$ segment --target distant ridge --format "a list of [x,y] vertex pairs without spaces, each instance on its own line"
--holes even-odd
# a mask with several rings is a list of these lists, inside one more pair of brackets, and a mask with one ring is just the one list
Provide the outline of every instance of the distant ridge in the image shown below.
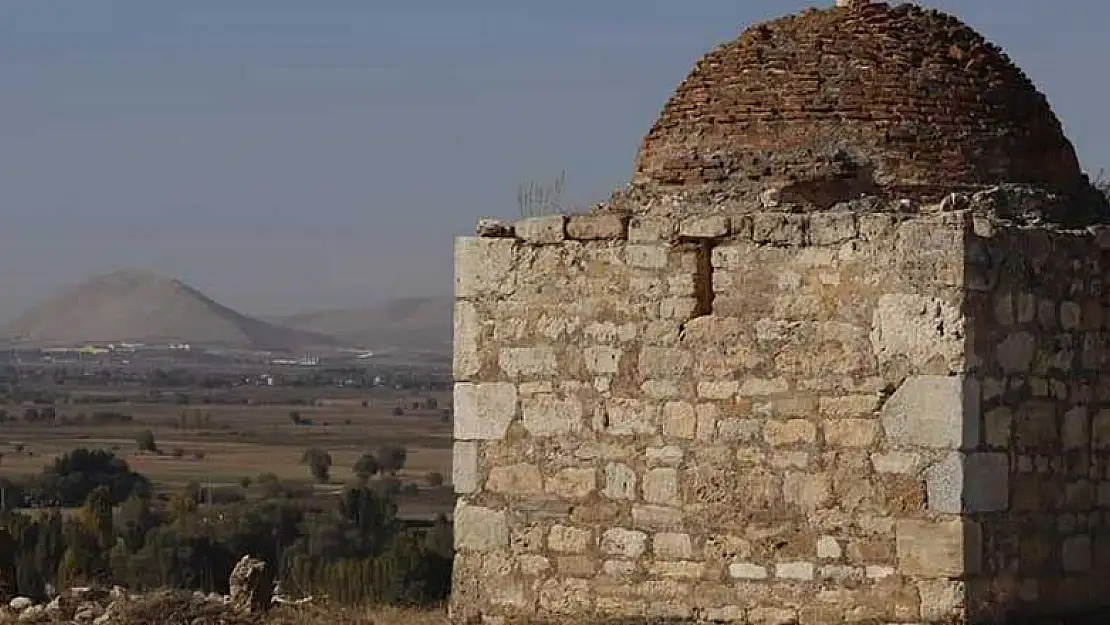
[[453,321],[453,298],[446,297],[412,297],[395,299],[378,305],[346,309],[313,311],[285,317],[269,318],[272,322],[287,327],[336,337],[344,342],[373,350],[418,351],[443,354],[451,353]]
[[186,342],[202,345],[279,351],[338,345],[338,341],[326,335],[281,326],[244,315],[216,302],[182,281],[163,277],[146,270],[125,270],[96,276],[48,298],[13,321],[0,327],[0,340],[32,346],[68,345],[86,343],[129,342],[155,343]]

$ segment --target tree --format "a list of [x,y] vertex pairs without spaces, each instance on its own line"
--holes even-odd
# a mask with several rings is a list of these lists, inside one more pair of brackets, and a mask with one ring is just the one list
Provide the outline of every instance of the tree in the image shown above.
[[151,430],[147,429],[137,433],[135,440],[139,451],[146,452],[157,452],[157,447],[156,442],[153,434]]
[[353,473],[361,480],[366,480],[375,475],[381,471],[381,467],[376,457],[372,454],[368,453],[363,453],[356,462],[353,468]]
[[376,458],[382,471],[394,474],[404,468],[407,458],[407,449],[401,446],[391,445],[380,447],[377,453]]
[[302,457],[302,463],[307,465],[313,477],[317,482],[326,483],[330,480],[330,472],[332,465],[332,456],[327,452],[318,448],[310,448],[305,451]]

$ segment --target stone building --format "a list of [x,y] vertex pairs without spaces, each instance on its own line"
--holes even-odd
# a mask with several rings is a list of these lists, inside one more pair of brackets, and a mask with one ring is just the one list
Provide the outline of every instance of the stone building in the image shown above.
[[951,16],[913,6],[842,2],[753,26],[697,63],[641,144],[631,184],[590,214],[544,216],[489,228],[456,243],[454,486],[458,494],[452,615],[456,622],[604,623],[657,619],[786,624],[964,622],[1022,615],[1080,613],[1110,604],[1110,312],[1110,232],[1105,200],[1094,192],[1046,99],[999,49]]

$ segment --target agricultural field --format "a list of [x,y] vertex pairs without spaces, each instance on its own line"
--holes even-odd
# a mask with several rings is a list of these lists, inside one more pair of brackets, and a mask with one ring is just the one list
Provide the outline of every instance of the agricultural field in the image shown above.
[[[16,480],[39,472],[58,456],[79,447],[110,450],[152,481],[156,491],[173,492],[193,482],[212,488],[235,487],[258,481],[258,475],[271,473],[285,483],[313,489],[321,495],[333,493],[354,479],[353,469],[359,457],[385,446],[400,446],[407,450],[406,466],[396,475],[408,488],[401,500],[403,515],[423,517],[449,512],[454,499],[450,489],[452,427],[445,408],[450,402],[449,393],[396,391],[385,389],[296,389],[297,397],[281,398],[289,389],[256,388],[234,401],[206,396],[205,404],[195,400],[187,404],[145,400],[141,393],[125,401],[109,404],[87,403],[79,390],[67,389],[67,402],[54,405],[54,419],[29,422],[22,417],[28,405],[0,405],[9,417],[0,426],[0,478]],[[316,484],[302,457],[310,447],[326,451],[333,458],[330,483]],[[138,442],[147,431],[153,435],[156,451],[142,451]],[[108,412],[126,415],[130,420],[94,419],[91,415]]]

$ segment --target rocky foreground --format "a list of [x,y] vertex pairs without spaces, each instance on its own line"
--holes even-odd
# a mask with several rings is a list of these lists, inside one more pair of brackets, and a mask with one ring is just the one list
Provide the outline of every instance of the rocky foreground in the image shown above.
[[26,597],[16,597],[0,608],[0,623],[37,623],[91,625],[299,625],[321,624],[430,625],[445,622],[444,614],[436,612],[354,610],[328,606],[325,601],[314,601],[311,597],[293,600],[274,594],[272,583],[266,574],[264,562],[245,555],[230,575],[229,594],[166,590],[142,595],[131,593],[118,586],[108,589],[88,587],[72,588],[57,595],[47,602],[38,602]]

